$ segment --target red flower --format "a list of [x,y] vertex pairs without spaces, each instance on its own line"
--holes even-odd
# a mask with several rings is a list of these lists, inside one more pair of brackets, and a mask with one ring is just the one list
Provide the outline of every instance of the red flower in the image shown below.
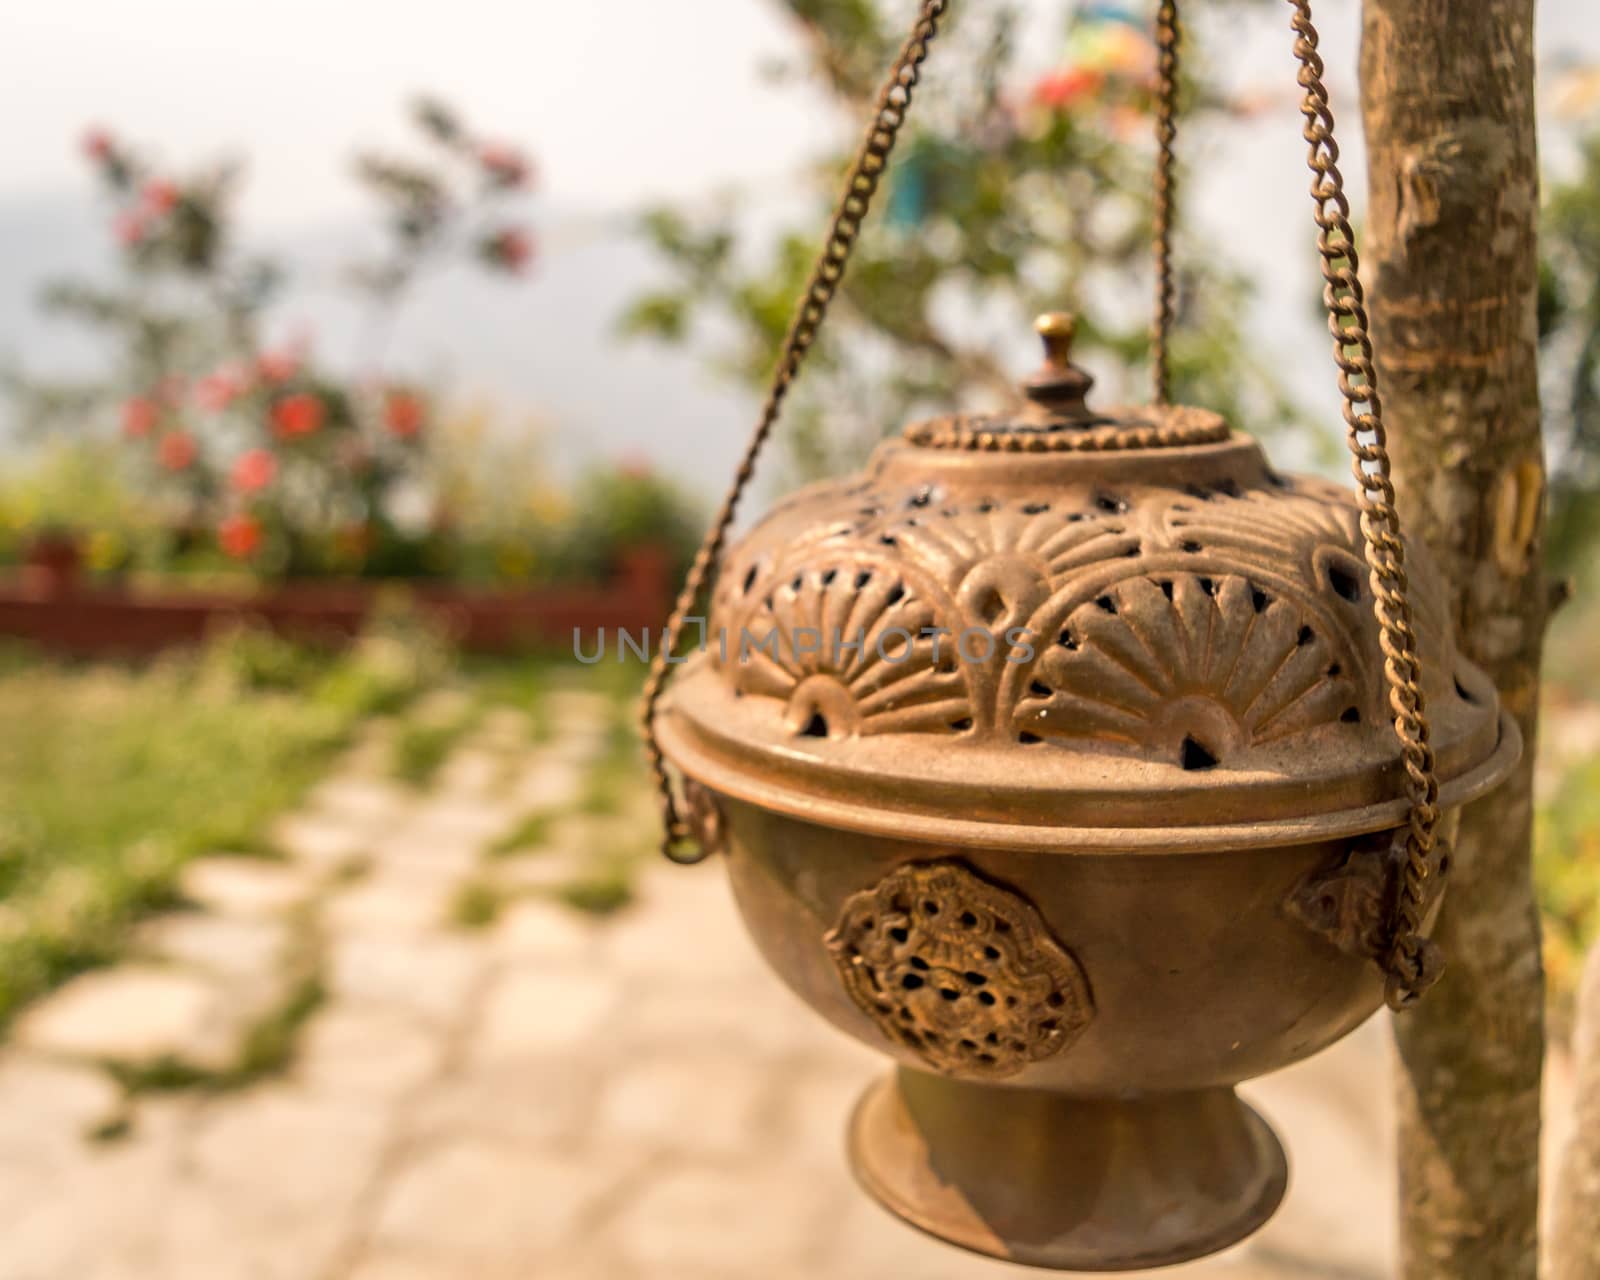
[[1042,77],[1034,88],[1033,97],[1037,104],[1056,110],[1068,110],[1079,102],[1096,94],[1105,82],[1101,72],[1092,68],[1071,67]]
[[194,390],[194,401],[200,407],[211,412],[224,412],[243,391],[239,376],[230,370],[217,370],[197,381]]
[[272,420],[276,433],[282,438],[288,439],[313,434],[319,430],[325,419],[326,411],[322,401],[315,396],[307,393],[297,393],[280,399],[272,410]]
[[147,437],[153,429],[159,417],[157,406],[149,399],[144,397],[133,397],[124,403],[122,411],[122,430],[128,438],[137,439]]
[[141,201],[146,209],[158,216],[170,213],[180,200],[180,191],[176,184],[167,179],[153,179],[146,183],[141,193]]
[[223,518],[218,527],[218,542],[223,551],[232,558],[244,560],[253,556],[260,547],[262,540],[262,527],[254,517],[246,514],[236,514]]
[[417,435],[422,427],[424,416],[424,406],[419,397],[407,391],[389,391],[385,397],[385,421],[388,428],[396,437],[411,438]]
[[652,468],[648,459],[639,454],[630,454],[621,459],[618,464],[618,471],[625,478],[631,480],[646,480],[652,475]]
[[81,144],[84,154],[96,162],[103,162],[113,154],[114,143],[110,133],[102,128],[95,127],[88,130],[83,135]]
[[525,268],[533,255],[533,241],[529,234],[518,228],[509,228],[496,233],[487,243],[487,253],[491,260],[510,271],[519,272]]
[[493,182],[502,187],[513,188],[524,186],[529,180],[530,167],[525,157],[514,148],[499,143],[485,143],[478,150],[478,161]]
[[113,232],[119,243],[128,248],[135,248],[144,241],[149,231],[147,220],[141,212],[131,210],[120,213],[113,222]]
[[278,464],[272,453],[263,448],[256,448],[247,451],[236,460],[231,475],[232,486],[239,492],[245,494],[256,493],[270,485],[276,477]]
[[198,455],[198,447],[193,437],[184,431],[172,431],[163,436],[158,447],[158,459],[162,467],[173,472],[180,472],[188,469],[195,461]]
[[300,358],[294,351],[263,352],[257,360],[256,371],[261,379],[270,384],[278,384],[289,380],[298,372],[300,365]]

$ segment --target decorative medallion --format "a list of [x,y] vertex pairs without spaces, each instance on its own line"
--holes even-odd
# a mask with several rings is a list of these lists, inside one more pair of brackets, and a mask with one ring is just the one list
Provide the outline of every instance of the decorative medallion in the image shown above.
[[825,938],[849,995],[888,1038],[914,1051],[941,1072],[994,1079],[1011,1076],[1070,1047],[1095,1014],[1087,980],[1075,957],[1054,938],[1036,908],[1017,893],[989,883],[956,861],[901,866],[872,888],[854,894],[845,902],[838,924]]
[[[1348,955],[1381,963],[1389,943],[1387,930],[1399,892],[1407,853],[1403,832],[1378,834],[1352,846],[1333,863],[1303,877],[1284,903],[1289,915]],[[1425,918],[1442,894],[1444,878],[1449,869],[1450,847],[1440,838],[1431,853],[1423,909]]]

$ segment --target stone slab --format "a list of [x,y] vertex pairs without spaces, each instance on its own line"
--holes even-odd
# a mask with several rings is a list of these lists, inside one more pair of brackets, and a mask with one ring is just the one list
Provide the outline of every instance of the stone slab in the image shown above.
[[15,1043],[40,1052],[93,1059],[140,1062],[167,1056],[182,1056],[209,1038],[221,1014],[216,985],[197,974],[173,968],[131,964],[79,976],[26,1011],[12,1030]]
[[530,1268],[523,1273],[532,1276],[539,1261],[581,1231],[585,1214],[618,1178],[620,1172],[598,1169],[584,1160],[532,1154],[469,1137],[422,1150],[393,1178],[379,1210],[372,1242],[377,1249],[408,1250],[457,1264],[456,1276],[477,1276],[489,1269]]
[[497,978],[487,995],[479,1027],[468,1054],[478,1065],[574,1053],[587,1042],[597,1040],[620,1004],[623,989],[612,977],[585,969],[554,969],[540,964],[509,968]]
[[174,912],[155,917],[141,924],[134,932],[134,949],[195,969],[202,969],[236,983],[269,986],[276,985],[291,946],[290,930],[281,921],[231,918],[202,912]]
[[291,910],[311,897],[316,890],[316,879],[303,868],[267,860],[229,857],[208,857],[191,862],[183,870],[178,886],[184,898],[214,913],[249,919],[270,918]]
[[356,1105],[389,1102],[412,1093],[437,1072],[446,1044],[421,1021],[399,1010],[384,1007],[337,1004],[318,1013],[302,1033],[293,1068],[293,1076],[312,1096],[349,1100]]
[[485,950],[473,941],[437,936],[399,937],[357,935],[332,939],[327,948],[327,974],[329,986],[336,1000],[375,1004],[409,1011],[438,1029],[460,1021],[468,997],[486,962]]

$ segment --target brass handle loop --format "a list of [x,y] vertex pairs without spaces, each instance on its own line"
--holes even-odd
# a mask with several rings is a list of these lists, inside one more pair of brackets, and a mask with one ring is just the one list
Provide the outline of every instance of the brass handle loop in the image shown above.
[[647,760],[658,793],[664,828],[662,851],[669,860],[685,865],[702,861],[709,852],[698,845],[678,803],[655,732],[655,716],[687,617],[718,566],[738,505],[754,473],[755,464],[781,414],[782,407],[842,281],[851,254],[913,100],[922,67],[948,6],[948,0],[924,0],[913,30],[903,46],[878,97],[876,110],[852,165],[843,196],[833,218],[824,249],[817,260],[782,347],[766,401],[731,484],[691,566],[652,661],[641,698],[639,719]]
[[1307,142],[1326,307],[1362,515],[1361,523],[1395,730],[1401,748],[1410,808],[1404,841],[1405,859],[1385,957],[1386,999],[1393,1010],[1409,1007],[1436,981],[1443,967],[1441,953],[1420,932],[1432,876],[1443,876],[1446,862],[1431,860],[1439,819],[1438,788],[1412,619],[1404,551],[1358,257],[1342,175],[1317,32],[1312,23],[1309,0],[1287,0],[1294,11],[1291,21]]

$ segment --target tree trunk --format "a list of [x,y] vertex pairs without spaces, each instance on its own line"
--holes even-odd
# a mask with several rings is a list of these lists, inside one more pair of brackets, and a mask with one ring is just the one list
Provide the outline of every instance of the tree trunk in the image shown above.
[[1523,764],[1499,791],[1464,814],[1446,903],[1435,937],[1449,958],[1446,976],[1418,1007],[1395,1021],[1400,1053],[1400,1165],[1403,1273],[1407,1280],[1535,1280],[1544,991],[1531,865],[1532,772],[1541,648],[1549,604],[1541,557],[1544,480],[1536,373],[1537,177],[1532,0],[1364,0],[1362,92],[1370,159],[1370,204],[1363,251],[1373,303],[1374,337],[1402,514],[1409,532],[1429,544],[1452,586],[1460,648],[1493,676],[1527,743]]
[[1575,1127],[1563,1160],[1551,1223],[1551,1280],[1596,1280],[1600,1275],[1600,944],[1589,954],[1579,997],[1579,1015],[1572,1045],[1577,1069]]

